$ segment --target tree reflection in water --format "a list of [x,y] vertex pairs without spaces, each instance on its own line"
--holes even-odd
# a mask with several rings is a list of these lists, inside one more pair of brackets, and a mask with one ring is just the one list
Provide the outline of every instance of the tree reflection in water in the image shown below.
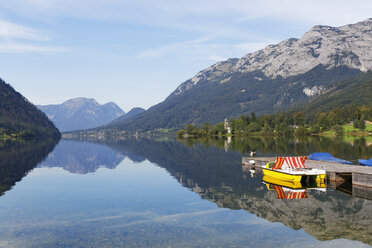
[[34,168],[47,157],[48,154],[52,151],[59,140],[57,139],[37,139],[35,140],[5,141],[0,141],[0,195],[9,190],[19,181],[25,176],[26,176],[28,172]]

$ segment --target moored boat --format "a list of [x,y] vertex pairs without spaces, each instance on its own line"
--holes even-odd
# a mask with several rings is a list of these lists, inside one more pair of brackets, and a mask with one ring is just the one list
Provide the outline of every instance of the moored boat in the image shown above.
[[317,169],[313,169],[307,168],[304,164],[307,157],[277,157],[275,163],[268,163],[264,166],[262,166],[264,174],[265,175],[272,178],[275,178],[282,181],[291,182],[295,183],[298,182],[314,181],[319,180],[320,183],[324,183],[326,174],[325,170]]
[[296,182],[283,181],[277,178],[269,177],[271,176],[264,175],[262,180],[264,183],[276,185],[281,186],[288,188],[295,189],[325,189],[326,187],[325,182],[320,180],[317,180],[305,182],[301,182],[295,181]]
[[359,164],[367,166],[372,166],[372,158],[368,159],[370,160],[360,159],[358,160]]
[[330,153],[324,152],[317,152],[309,155],[308,158],[312,160],[322,161],[329,162],[333,162],[343,164],[348,164],[352,165],[353,163],[349,161],[333,157]]

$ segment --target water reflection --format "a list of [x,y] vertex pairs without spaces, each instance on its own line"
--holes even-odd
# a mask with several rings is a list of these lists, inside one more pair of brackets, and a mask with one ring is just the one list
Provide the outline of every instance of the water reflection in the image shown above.
[[[276,192],[267,190],[266,185],[262,184],[262,176],[258,175],[253,177],[242,171],[241,162],[241,151],[257,150],[258,154],[306,154],[316,151],[330,151],[337,156],[347,159],[351,159],[370,150],[371,149],[358,139],[355,143],[351,144],[338,139],[334,140],[325,138],[317,138],[303,140],[290,140],[280,139],[271,141],[267,139],[258,139],[246,140],[242,143],[232,140],[230,149],[237,152],[224,152],[225,144],[223,140],[214,140],[214,142],[186,140],[188,147],[178,142],[159,142],[151,140],[128,140],[115,142],[115,147],[121,151],[130,151],[146,158],[150,161],[159,165],[168,171],[184,186],[199,194],[204,199],[214,202],[220,207],[232,209],[242,209],[273,222],[280,222],[295,230],[303,229],[319,240],[329,240],[341,238],[361,241],[372,246],[372,201],[353,197],[339,191],[325,192],[313,191],[309,192],[306,199],[296,200],[278,200]],[[221,149],[216,148],[211,144],[218,145]]]
[[0,195],[9,190],[19,181],[31,170],[37,166],[37,164],[44,160],[47,155],[52,151],[58,141],[54,139],[46,139],[42,140],[21,140],[16,142],[12,141],[0,141]]
[[332,138],[315,136],[303,137],[298,138],[294,137],[254,137],[228,140],[223,138],[215,139],[206,138],[202,139],[180,139],[180,141],[191,147],[197,144],[203,144],[206,148],[212,145],[225,149],[227,146],[230,151],[237,151],[243,154],[248,154],[252,151],[258,151],[257,156],[277,156],[281,155],[284,156],[307,155],[314,152],[330,152],[333,156],[342,158],[357,163],[358,158],[367,158],[371,157],[372,151],[372,137],[337,136]]
[[113,169],[125,158],[125,153],[121,154],[108,147],[104,145],[94,143],[69,140],[61,140],[52,153],[49,154],[47,158],[39,167],[60,167],[72,173],[81,174],[85,174],[94,172],[101,166],[106,168]]
[[[291,245],[308,246],[362,246],[361,242],[372,246],[372,201],[353,197],[340,191],[321,192],[308,190],[302,199],[279,199],[276,191],[268,188],[259,172],[241,166],[242,153],[256,150],[258,154],[295,154],[305,152],[321,151],[327,147],[333,151],[351,151],[356,157],[370,148],[359,141],[350,142],[329,140],[324,138],[307,140],[255,139],[240,141],[232,139],[228,144],[223,140],[188,140],[181,142],[174,140],[152,140],[143,138],[114,141],[92,141],[86,142],[62,140],[44,162],[7,194],[0,198],[0,222],[4,224],[0,231],[0,246],[15,247],[154,247],[174,246],[197,247],[209,246],[216,247],[287,247]],[[12,162],[12,149],[4,148],[0,158],[8,158],[5,163],[10,168],[18,163]],[[32,160],[31,169],[44,158],[34,160],[25,154],[34,154],[32,150],[21,156],[24,161]],[[47,146],[34,145],[44,157],[49,153]],[[23,177],[19,176],[9,180],[15,182]],[[30,169],[24,169],[23,174]]]

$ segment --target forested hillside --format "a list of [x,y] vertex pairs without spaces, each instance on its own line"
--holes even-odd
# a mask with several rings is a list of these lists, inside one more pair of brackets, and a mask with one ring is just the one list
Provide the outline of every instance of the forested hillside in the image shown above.
[[314,115],[319,112],[326,112],[331,110],[349,105],[357,105],[362,106],[368,105],[372,103],[372,72],[368,72],[366,73],[362,73],[352,78],[345,80],[339,81],[335,86],[331,88],[326,92],[321,95],[315,97],[309,102],[303,105],[296,107],[293,112],[298,111],[302,111],[306,113],[310,116]]
[[23,96],[18,92],[14,90],[11,86],[1,79],[0,80],[0,135],[10,135],[38,137],[43,136],[50,136],[59,137],[60,133],[59,131],[44,113],[31,103]]

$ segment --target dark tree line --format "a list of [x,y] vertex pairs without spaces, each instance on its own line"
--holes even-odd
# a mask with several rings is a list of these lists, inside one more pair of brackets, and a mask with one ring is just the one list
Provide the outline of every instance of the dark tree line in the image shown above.
[[364,130],[366,127],[366,121],[372,121],[372,105],[368,106],[349,105],[344,107],[334,109],[327,112],[319,112],[315,114],[309,115],[300,111],[293,113],[280,113],[269,115],[262,115],[258,117],[253,111],[250,115],[242,115],[236,119],[230,119],[228,123],[231,130],[229,133],[224,122],[213,125],[206,123],[199,127],[191,124],[186,125],[184,129],[179,130],[176,134],[180,137],[228,136],[261,135],[282,135],[286,136],[295,135],[301,136],[305,135],[316,134],[327,131],[332,130],[341,135],[344,131],[343,125],[352,123],[355,129]]

